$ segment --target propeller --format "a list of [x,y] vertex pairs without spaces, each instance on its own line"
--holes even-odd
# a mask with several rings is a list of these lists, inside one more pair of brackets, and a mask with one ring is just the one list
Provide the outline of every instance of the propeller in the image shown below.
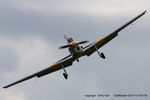
[[85,40],[87,41],[83,41],[76,43],[77,42],[73,42],[70,44],[59,47],[59,49],[62,49],[70,47],[75,47],[80,44],[83,44],[89,42],[89,40]]
[[76,43],[79,44],[83,44],[89,42],[89,40],[85,40],[87,41],[83,41]]

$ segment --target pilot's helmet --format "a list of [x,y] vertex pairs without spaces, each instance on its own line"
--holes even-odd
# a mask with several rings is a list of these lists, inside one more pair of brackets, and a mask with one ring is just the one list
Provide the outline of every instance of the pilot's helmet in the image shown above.
[[71,38],[69,38],[68,41],[70,43],[74,40]]

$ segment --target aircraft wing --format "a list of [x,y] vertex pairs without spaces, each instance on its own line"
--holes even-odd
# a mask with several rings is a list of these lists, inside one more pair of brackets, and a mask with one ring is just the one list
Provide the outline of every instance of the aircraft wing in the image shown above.
[[49,67],[43,70],[33,74],[22,79],[8,85],[3,87],[3,88],[7,88],[14,85],[24,81],[32,78],[35,77],[39,78],[43,76],[56,71],[62,69],[62,66],[60,65],[63,65],[63,67],[67,67],[71,65],[72,65],[72,64],[75,59],[70,55],[66,57],[57,62]]
[[[85,47],[84,50],[85,55],[89,56],[95,52],[97,47],[97,49],[98,49],[102,47],[104,45],[110,41],[118,35],[118,31],[119,32],[135,21],[145,14],[147,12],[145,11],[143,12],[136,17],[134,18],[130,21],[125,24],[110,34],[104,38],[101,39]],[[96,45],[96,49],[95,47]]]

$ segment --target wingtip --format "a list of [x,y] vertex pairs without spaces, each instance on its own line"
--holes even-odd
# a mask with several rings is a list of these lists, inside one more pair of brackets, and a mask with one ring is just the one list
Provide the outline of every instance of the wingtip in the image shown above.
[[11,84],[10,84],[3,87],[5,89],[10,87],[16,84],[13,84],[15,83]]
[[145,14],[147,11],[146,9],[143,13]]
[[4,90],[5,89],[11,86],[12,85],[6,85],[8,86],[3,86]]
[[6,89],[8,87],[5,86],[2,88]]
[[143,13],[143,16],[147,11],[146,9]]
[[146,10],[142,12],[139,16],[141,16],[146,15],[144,14],[148,11]]

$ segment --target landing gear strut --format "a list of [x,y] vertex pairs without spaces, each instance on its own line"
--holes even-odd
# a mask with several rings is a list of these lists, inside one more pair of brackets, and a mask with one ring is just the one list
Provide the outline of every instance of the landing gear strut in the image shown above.
[[61,65],[63,70],[64,70],[64,71],[63,75],[65,79],[68,79],[68,75],[63,65]]
[[95,44],[95,48],[97,52],[101,58],[105,59],[105,57],[104,53],[100,53],[97,48]]

